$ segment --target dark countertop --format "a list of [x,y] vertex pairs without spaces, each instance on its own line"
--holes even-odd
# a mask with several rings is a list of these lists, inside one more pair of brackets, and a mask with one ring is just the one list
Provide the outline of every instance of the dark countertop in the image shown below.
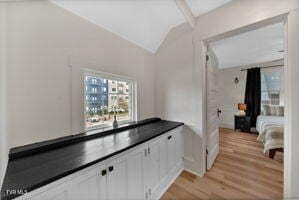
[[102,137],[105,135],[109,135],[126,130],[130,129],[150,123],[156,122],[162,120],[159,118],[151,118],[143,120],[131,122],[126,124],[121,125],[116,128],[111,127],[111,126],[98,129],[89,131],[79,134],[62,137],[56,139],[39,142],[10,149],[9,156],[10,160],[23,157],[37,153],[39,153],[50,150],[56,148],[63,147],[67,145],[76,143],[82,141],[89,140],[95,138]]
[[126,130],[120,130],[120,131],[109,135],[105,135],[87,140],[84,140],[69,144],[65,146],[61,146],[34,154],[16,158],[9,160],[1,192],[1,199],[3,200],[15,198],[21,194],[7,194],[6,190],[21,190],[29,192],[80,170],[134,147],[160,135],[175,128],[183,125],[184,123],[161,120],[155,120],[155,121],[143,124],[137,127],[134,126]]

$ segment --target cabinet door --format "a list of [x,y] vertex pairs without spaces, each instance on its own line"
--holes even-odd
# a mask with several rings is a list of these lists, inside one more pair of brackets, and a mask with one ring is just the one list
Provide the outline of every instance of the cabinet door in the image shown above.
[[120,200],[127,199],[127,163],[126,156],[122,156],[124,157],[117,158],[107,163],[108,174],[107,177],[107,199],[115,200],[116,199]]
[[80,176],[72,180],[72,185],[69,190],[70,194],[70,200],[80,200],[84,199],[89,200],[93,200],[106,199],[106,173],[107,175],[106,166],[104,164],[100,166],[95,168]]
[[[52,188],[45,190],[41,193],[34,196],[28,199],[32,200],[80,200],[84,199],[89,200],[93,200],[106,199],[106,175],[101,173],[102,171],[106,169],[106,164],[99,164],[92,167],[82,170],[82,172],[73,178],[52,187]],[[50,185],[45,187],[51,187]],[[23,199],[21,195],[20,199]],[[28,198],[23,198],[26,199]]]
[[168,142],[168,138],[166,135],[159,140],[159,160],[160,170],[159,168],[160,174],[159,172],[160,176],[161,183],[165,183],[167,181],[168,175]]
[[[154,196],[155,196],[158,191],[157,191],[159,188],[161,180],[160,179],[160,162],[161,160],[159,148],[159,140],[157,140],[149,144],[150,153],[148,156],[148,184],[149,182],[148,186],[151,191],[151,195]],[[167,158],[166,156],[166,160],[167,162]]]
[[176,148],[175,140],[175,136],[174,132],[171,132],[168,136],[168,142],[167,149],[168,155],[167,153],[168,159],[168,163],[167,161],[168,167],[168,173],[173,173],[175,171],[176,167],[176,158],[175,154]]
[[28,198],[31,200],[66,200],[70,199],[69,194],[70,194],[68,190],[68,184],[64,183],[47,190],[47,191],[32,197],[33,198]]
[[148,176],[149,184],[149,194],[151,199],[155,199],[159,197],[161,190],[162,185],[166,184],[167,183],[168,173],[167,163],[168,163],[167,155],[168,151],[168,140],[167,136],[164,136],[150,143],[149,144],[150,154],[149,152],[148,159],[148,166],[149,178]]
[[135,200],[145,199],[146,197],[145,190],[146,192],[146,160],[145,156],[146,146],[143,146],[134,150],[111,161],[107,165],[108,170],[107,183],[107,195],[108,199],[118,200],[125,199],[137,199]]
[[175,136],[176,152],[176,163],[177,165],[181,165],[183,162],[183,139],[181,131],[182,131],[179,127],[176,131]]
[[140,148],[139,148],[128,154],[127,161],[127,179],[128,199],[131,200],[135,200],[146,199],[146,179],[147,181],[146,174],[147,170],[146,161],[146,151],[147,149],[145,145],[144,147]]

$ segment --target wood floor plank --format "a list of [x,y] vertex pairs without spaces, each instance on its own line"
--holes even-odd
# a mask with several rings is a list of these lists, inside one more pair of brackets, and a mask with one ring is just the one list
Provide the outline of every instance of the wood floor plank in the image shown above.
[[163,200],[194,199],[217,199],[221,200],[226,199],[283,199],[283,153],[278,152],[273,160],[268,158],[268,155],[263,153],[263,145],[256,140],[257,135],[238,132],[228,129],[220,129],[220,152],[211,170],[206,173],[204,177],[199,177],[184,170],[161,198]]

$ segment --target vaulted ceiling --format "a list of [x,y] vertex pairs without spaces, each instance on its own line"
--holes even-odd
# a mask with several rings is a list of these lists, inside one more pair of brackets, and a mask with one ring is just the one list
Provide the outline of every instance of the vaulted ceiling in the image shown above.
[[172,28],[186,22],[186,18],[185,14],[178,5],[177,1],[183,1],[189,11],[191,11],[191,16],[196,17],[210,11],[231,1],[232,0],[102,0],[98,1],[92,0],[51,0],[51,2],[101,27],[153,53],[155,53],[163,41],[170,30]]
[[283,48],[284,50],[284,29],[282,23],[278,23],[258,29],[234,36],[210,43],[210,47],[211,47],[218,58],[219,68],[226,68],[231,67],[242,66],[252,64],[261,63],[283,59],[284,55]]

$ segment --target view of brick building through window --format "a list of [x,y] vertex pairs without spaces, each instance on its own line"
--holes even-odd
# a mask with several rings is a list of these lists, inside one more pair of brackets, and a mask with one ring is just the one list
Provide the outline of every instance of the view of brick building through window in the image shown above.
[[96,126],[108,124],[112,122],[114,113],[117,115],[117,121],[125,121],[132,120],[131,113],[132,113],[131,106],[132,95],[131,86],[129,82],[113,80],[90,76],[85,76],[85,109],[86,127],[91,128]]

